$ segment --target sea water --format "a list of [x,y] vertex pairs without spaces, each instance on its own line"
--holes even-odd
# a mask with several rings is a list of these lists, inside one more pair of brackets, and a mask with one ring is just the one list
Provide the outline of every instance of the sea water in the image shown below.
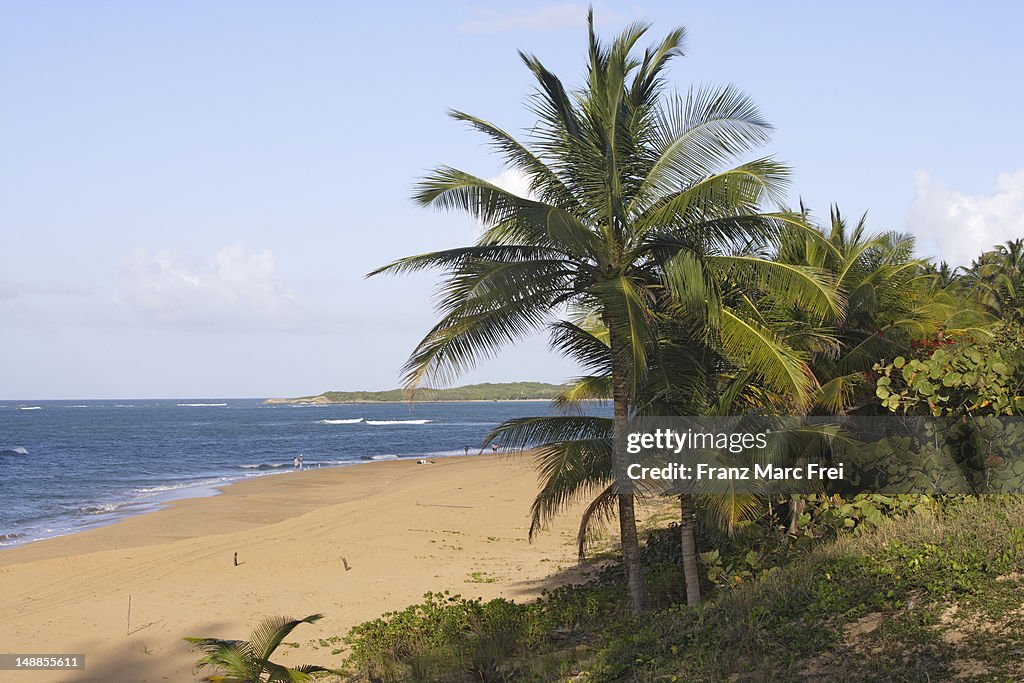
[[294,459],[302,455],[304,468],[334,467],[375,460],[448,456],[479,453],[487,432],[507,418],[554,414],[547,402],[494,402],[395,404],[271,405],[253,399],[154,400],[0,402],[0,547],[66,534],[155,508],[172,499],[215,494],[218,487],[237,480],[292,471]]

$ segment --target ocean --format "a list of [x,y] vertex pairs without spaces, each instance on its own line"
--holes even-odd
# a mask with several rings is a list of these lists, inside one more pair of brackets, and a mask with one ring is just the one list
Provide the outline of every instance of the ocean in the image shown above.
[[217,494],[216,487],[238,480],[293,471],[293,459],[301,454],[305,468],[337,467],[370,460],[448,456],[479,452],[486,433],[506,418],[553,414],[548,402],[491,402],[396,404],[268,405],[257,399],[178,399],[162,400],[0,402],[0,548],[71,533],[153,509],[174,499]]

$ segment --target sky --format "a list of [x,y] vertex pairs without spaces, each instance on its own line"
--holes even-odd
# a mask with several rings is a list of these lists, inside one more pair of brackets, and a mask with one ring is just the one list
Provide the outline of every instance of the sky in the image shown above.
[[[403,362],[434,320],[431,294],[437,275],[364,279],[367,271],[402,256],[465,244],[479,231],[468,218],[418,209],[409,199],[415,180],[434,166],[447,163],[515,188],[517,181],[474,133],[445,116],[448,108],[463,109],[519,133],[530,127],[531,78],[515,51],[533,52],[568,84],[580,84],[586,55],[584,2],[345,2],[190,1],[0,2],[0,399],[294,396],[328,391],[397,387]],[[1024,56],[1017,34],[1024,10],[1007,2],[650,2],[596,3],[597,29],[608,38],[635,18],[650,21],[650,43],[679,24],[688,29],[687,52],[668,72],[673,88],[730,83],[750,93],[777,130],[766,151],[793,167],[792,203],[801,199],[821,218],[835,202],[851,217],[867,211],[869,227],[917,234],[920,254],[962,264],[993,244],[1024,235],[1024,139],[1018,123],[1024,102],[1020,79]],[[542,336],[515,345],[459,381],[563,380],[575,373],[572,364],[550,353]]]

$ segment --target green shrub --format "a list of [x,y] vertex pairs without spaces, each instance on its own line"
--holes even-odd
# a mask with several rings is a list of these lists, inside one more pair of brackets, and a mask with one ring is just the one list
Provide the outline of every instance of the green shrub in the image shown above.
[[446,592],[424,594],[424,601],[353,628],[344,640],[351,649],[345,664],[350,671],[371,681],[399,681],[468,680],[485,682],[505,680],[510,674],[509,659],[538,646],[544,637],[533,608],[498,598],[485,603],[478,599],[470,600]]

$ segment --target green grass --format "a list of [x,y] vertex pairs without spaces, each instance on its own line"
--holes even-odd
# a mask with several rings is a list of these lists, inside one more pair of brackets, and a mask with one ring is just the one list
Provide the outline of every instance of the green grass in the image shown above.
[[627,637],[611,635],[595,647],[596,680],[679,681],[729,680],[748,681],[803,680],[809,678],[838,681],[907,681],[948,680],[974,672],[986,680],[1021,680],[1024,632],[1021,628],[1024,588],[1019,575],[1024,565],[1024,502],[1020,498],[953,501],[937,512],[916,512],[889,520],[864,534],[841,536],[735,590],[720,594],[699,609],[669,608],[647,618]]

